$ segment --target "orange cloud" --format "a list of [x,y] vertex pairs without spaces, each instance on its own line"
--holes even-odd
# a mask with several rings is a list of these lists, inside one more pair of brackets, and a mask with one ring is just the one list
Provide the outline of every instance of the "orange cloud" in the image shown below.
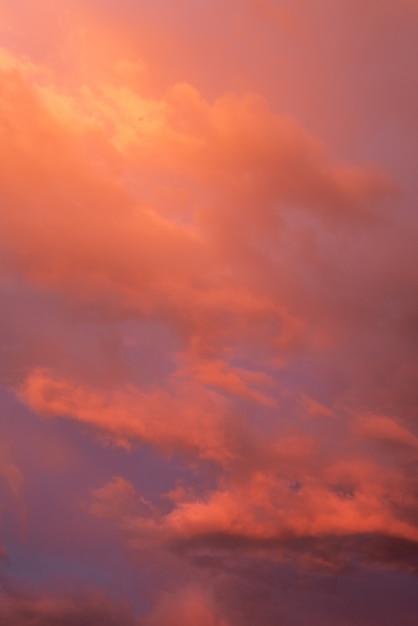
[[91,512],[98,517],[116,519],[136,512],[137,504],[143,504],[148,505],[143,498],[138,498],[136,491],[132,484],[121,477],[114,477],[111,481],[101,488],[94,490],[92,495],[93,501],[91,505]]
[[277,484],[277,479],[263,474],[256,474],[251,478],[251,482],[238,490],[213,492],[207,501],[182,503],[166,518],[166,530],[172,534],[172,540],[200,538],[204,543],[204,537],[220,536],[241,538],[249,542],[259,543],[261,549],[265,541],[279,546],[290,538],[300,537],[342,536],[354,534],[379,533],[418,542],[418,533],[413,525],[396,519],[386,506],[381,495],[373,495],[372,491],[363,487],[356,495],[344,497],[337,491],[327,489],[314,481],[310,481],[295,492],[284,484]]
[[273,398],[253,388],[254,385],[270,388],[274,385],[271,378],[262,372],[249,371],[242,368],[234,367],[228,367],[227,363],[219,359],[205,360],[197,358],[196,363],[187,364],[176,373],[176,376],[188,378],[194,378],[200,383],[210,387],[214,387],[227,394],[250,399],[261,404],[274,407],[277,404]]
[[89,590],[82,593],[75,593],[71,595],[55,594],[31,590],[23,590],[10,583],[5,585],[0,600],[0,617],[4,624],[12,624],[16,626],[26,626],[30,623],[38,625],[49,625],[60,623],[70,626],[80,626],[88,620],[92,623],[100,623],[112,626],[133,626],[138,625],[138,621],[134,616],[129,607],[121,602],[113,602],[103,593]]
[[393,419],[386,416],[374,415],[365,415],[358,417],[356,424],[356,429],[359,434],[369,439],[377,441],[386,442],[389,444],[397,445],[418,451],[418,438],[413,433]]
[[[345,568],[352,558],[358,558],[371,564],[384,562],[387,567],[412,568],[418,543],[418,535],[412,511],[416,511],[416,504],[411,496],[412,485],[399,468],[386,468],[377,462],[352,453],[341,461],[338,454],[327,457],[308,442],[287,438],[269,450],[265,444],[266,469],[262,469],[249,453],[245,458],[246,474],[232,471],[222,475],[217,488],[204,494],[180,488],[166,495],[172,503],[172,510],[163,514],[158,508],[126,513],[118,495],[109,497],[109,507],[118,506],[119,514],[115,519],[117,526],[133,549],[141,549],[147,544],[182,552],[186,555],[226,553],[230,555],[243,554],[280,562],[295,559],[303,565],[336,569]],[[374,552],[374,542],[393,545],[393,557],[379,557],[379,550]],[[397,555],[403,544],[411,546],[411,563],[399,561]]]
[[287,284],[281,291],[272,286],[285,281],[292,284],[292,275],[284,278],[287,267],[286,253],[272,262],[269,252],[284,214],[295,206],[321,217],[334,215],[349,219],[371,212],[374,201],[392,188],[388,179],[371,168],[333,164],[321,142],[309,136],[295,120],[274,114],[260,96],[228,94],[210,104],[192,85],[178,84],[158,98],[145,94],[124,76],[134,70],[126,59],[115,59],[115,71],[88,84],[62,84],[51,69],[3,51],[1,79],[4,93],[0,118],[3,130],[0,183],[6,207],[0,215],[3,272],[25,279],[35,290],[56,293],[67,306],[75,306],[87,313],[93,309],[107,319],[158,319],[171,327],[184,344],[212,358],[212,366],[197,364],[196,376],[206,383],[214,382],[228,392],[268,404],[275,401],[249,385],[249,373],[222,363],[225,349],[233,352],[240,341],[261,347],[273,363],[304,347],[315,349],[330,341],[310,302],[306,310],[290,298]]
[[[164,455],[177,455],[210,474],[210,486],[181,485],[167,495],[164,506],[148,502],[120,474],[92,492],[91,515],[114,522],[133,546],[146,542],[172,551],[245,553],[275,561],[292,560],[297,552],[301,562],[338,569],[358,555],[368,562],[386,562],[376,555],[388,542],[394,553],[406,546],[414,554],[418,540],[416,520],[416,479],[404,461],[413,464],[418,444],[410,417],[416,371],[413,345],[416,269],[413,237],[386,210],[397,186],[377,164],[344,162],[331,154],[337,151],[306,130],[294,116],[279,113],[276,103],[250,88],[241,93],[230,90],[212,96],[189,80],[169,80],[163,89],[150,88],[152,68],[123,44],[124,33],[94,27],[94,11],[77,16],[77,3],[68,7],[69,26],[55,29],[55,37],[68,34],[58,59],[49,64],[39,35],[26,57],[2,48],[0,55],[0,192],[0,278],[5,294],[24,292],[27,298],[11,298],[6,312],[1,312],[1,336],[13,335],[0,375],[39,416],[73,419],[127,447],[143,441]],[[210,594],[194,588],[166,597],[143,624],[230,626]],[[73,601],[45,597],[0,604],[0,615],[12,622],[23,605],[29,616],[37,614],[53,620],[81,620]],[[286,28],[293,28],[292,15],[262,1],[253,3],[262,15]],[[14,463],[3,462],[0,472],[17,498],[22,477]],[[411,561],[393,557],[385,558],[389,566],[412,567]],[[385,442],[403,453],[392,455],[374,442]],[[102,620],[94,600],[85,615]],[[31,306],[39,300],[46,309],[37,315]]]
[[168,624],[171,626],[230,626],[230,622],[225,619],[219,614],[219,610],[210,594],[197,586],[191,586],[175,593],[167,594],[161,598],[157,607],[145,621],[146,626],[164,626]]
[[225,409],[219,396],[202,388],[185,384],[146,392],[130,387],[107,394],[69,381],[56,379],[46,371],[36,371],[31,374],[22,390],[22,397],[32,409],[43,415],[54,417],[70,417],[108,432],[121,442],[139,439],[153,444],[168,452],[179,451],[196,453],[203,458],[225,461],[234,453],[228,447],[223,430],[223,421],[225,417]]

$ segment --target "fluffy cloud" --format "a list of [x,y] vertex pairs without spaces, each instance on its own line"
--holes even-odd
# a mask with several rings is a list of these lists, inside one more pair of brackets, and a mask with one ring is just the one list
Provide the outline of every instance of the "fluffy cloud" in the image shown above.
[[[396,36],[414,3],[386,3],[378,24],[375,2],[368,3],[358,29],[358,6],[335,9],[320,1],[311,25],[308,3],[302,2],[291,13],[264,2],[233,3],[216,23],[216,76],[196,74],[196,62],[186,50],[189,2],[178,3],[168,28],[161,28],[161,3],[143,9],[122,1],[116,16],[111,4],[69,3],[65,13],[51,7],[40,24],[38,4],[27,0],[25,18],[10,7],[0,8],[0,26],[14,44],[0,50],[0,285],[2,296],[0,382],[53,428],[65,428],[61,417],[86,426],[108,445],[119,444],[125,451],[153,449],[161,465],[179,462],[171,485],[143,496],[124,466],[96,470],[85,484],[91,498],[86,514],[106,528],[117,527],[138,570],[151,562],[147,546],[161,559],[161,570],[179,573],[176,590],[161,596],[143,624],[222,626],[249,621],[228,596],[247,567],[298,567],[317,572],[344,572],[354,567],[390,569],[393,576],[417,571],[417,459],[416,230],[408,165],[393,167],[398,153],[387,137],[402,137],[401,126],[391,126],[389,108],[399,117],[400,102],[412,102],[405,81],[382,101],[383,116],[361,112],[360,96],[351,121],[352,96],[344,79],[348,46],[356,76],[351,87],[367,99],[370,72],[388,48],[378,29]],[[137,623],[129,610],[95,594],[73,597],[7,591],[0,603],[2,621],[19,624]],[[5,454],[0,462],[3,498],[23,510],[21,469]],[[272,62],[271,27],[284,36],[275,44],[274,73],[257,63],[257,77],[248,64],[253,43]],[[242,54],[243,88],[222,87],[232,63],[231,37]],[[214,27],[205,6],[194,16],[196,33]],[[297,48],[319,83],[315,89],[296,52]],[[381,94],[389,85],[377,79],[369,86]],[[278,614],[266,611],[265,623],[280,623]],[[392,66],[408,68],[400,51]],[[373,33],[373,56],[362,31]],[[171,60],[163,58],[174,40],[178,41]],[[329,144],[307,128],[323,129]],[[336,100],[325,97],[328,77]],[[153,55],[151,38],[165,45]],[[283,113],[297,99],[296,116]],[[177,63],[186,70],[183,77],[172,69]],[[220,22],[226,20],[228,33],[221,36]],[[331,41],[331,32],[341,33],[341,42]],[[147,50],[155,68],[141,58]],[[354,55],[351,38],[360,39]],[[49,464],[47,443],[41,453]],[[327,108],[318,116],[319,99]]]

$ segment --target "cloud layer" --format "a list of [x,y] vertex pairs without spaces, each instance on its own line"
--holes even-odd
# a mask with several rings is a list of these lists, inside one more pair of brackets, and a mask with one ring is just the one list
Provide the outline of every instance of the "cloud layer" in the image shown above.
[[[304,598],[318,624],[385,624],[371,592],[401,580],[412,581],[418,567],[417,313],[416,190],[411,143],[417,129],[406,102],[416,102],[412,84],[417,22],[413,3],[385,2],[381,12],[374,2],[330,9],[321,1],[313,16],[307,2],[231,2],[227,11],[217,2],[197,8],[183,0],[166,24],[160,17],[167,4],[69,2],[65,10],[54,6],[41,21],[35,3],[25,0],[21,9],[0,4],[0,190],[1,386],[14,400],[2,400],[4,450],[0,447],[1,554],[22,584],[5,583],[0,602],[0,618],[18,626],[87,623],[216,626],[246,624],[262,615],[263,624],[306,624],[305,610],[286,595],[276,603],[277,579]],[[363,613],[345,615],[334,602],[348,603],[354,591],[329,592],[339,579],[364,580],[370,595]],[[409,596],[386,617],[411,625],[418,609]],[[51,508],[51,550],[45,546],[41,529]],[[389,41],[397,43],[390,67],[384,54]],[[211,39],[213,58],[208,60],[201,47]],[[323,613],[314,606],[313,596],[326,598]],[[120,588],[130,603],[112,599]],[[252,570],[261,576],[249,593]],[[21,526],[20,538],[13,530],[12,518]],[[73,594],[72,579],[85,590]]]

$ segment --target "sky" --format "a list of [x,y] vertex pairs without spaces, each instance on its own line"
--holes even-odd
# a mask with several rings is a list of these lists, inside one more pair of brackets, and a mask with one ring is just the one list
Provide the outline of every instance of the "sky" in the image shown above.
[[416,174],[418,135],[418,2],[412,0],[56,0],[0,0],[0,624],[15,626],[416,626],[418,618],[418,180]]

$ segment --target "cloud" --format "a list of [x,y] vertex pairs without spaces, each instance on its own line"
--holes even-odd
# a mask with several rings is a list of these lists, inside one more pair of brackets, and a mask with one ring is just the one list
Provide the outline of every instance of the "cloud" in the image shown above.
[[62,595],[32,590],[25,590],[6,580],[0,595],[0,617],[3,622],[15,626],[53,626],[58,623],[64,626],[82,626],[95,623],[105,626],[134,626],[140,624],[128,607],[121,602],[112,602],[105,594],[95,591],[88,591],[71,595]]
[[206,360],[197,358],[196,364],[192,360],[190,365],[186,362],[185,367],[176,372],[176,376],[183,378],[194,378],[200,383],[216,388],[220,391],[230,395],[249,399],[267,406],[275,406],[275,400],[267,395],[257,390],[253,389],[251,385],[261,385],[262,387],[273,388],[273,382],[271,378],[262,372],[251,371],[236,367],[229,368],[227,363],[219,359]]
[[[195,8],[182,1],[173,9],[158,2],[148,7],[70,2],[65,9],[51,7],[41,25],[39,4],[27,0],[25,16],[4,8],[0,17],[15,43],[0,51],[0,286],[2,295],[0,381],[65,440],[69,419],[83,442],[89,432],[121,448],[105,447],[110,464],[92,458],[84,488],[92,500],[83,510],[89,521],[78,519],[71,479],[79,458],[46,441],[36,449],[44,468],[60,466],[67,485],[80,544],[84,541],[83,524],[104,528],[103,553],[124,541],[126,558],[147,583],[146,596],[157,600],[141,625],[231,626],[235,623],[280,623],[279,609],[260,609],[268,584],[254,581],[260,595],[248,615],[235,607],[247,603],[239,583],[248,569],[295,569],[318,576],[358,570],[390,570],[389,577],[416,572],[418,546],[416,396],[416,230],[408,196],[407,167],[382,168],[399,155],[388,136],[399,136],[374,109],[359,147],[354,137],[361,132],[373,45],[346,49],[347,39],[370,31],[377,8],[369,2],[358,26],[358,8],[330,8],[320,2],[310,28],[304,28],[310,8],[303,2],[290,13],[266,1]],[[19,624],[139,624],[130,609],[96,592],[68,595],[19,591],[5,593],[0,603],[0,621]],[[165,486],[149,457],[149,496],[136,490],[135,446],[141,453],[149,447],[170,478]],[[6,456],[0,463],[2,498],[21,502],[23,478],[19,465]],[[213,75],[192,72],[205,65],[199,41],[188,48],[194,32],[203,41],[212,28],[217,38],[210,55]],[[238,55],[245,88],[219,88]],[[385,17],[372,30],[378,58],[389,20]],[[279,38],[270,51],[269,22],[299,36]],[[257,13],[257,27],[242,38],[250,5]],[[332,103],[333,119],[311,123],[321,99],[326,119]],[[186,49],[188,71],[168,71],[180,58]],[[345,53],[355,69],[348,97]],[[355,29],[333,27],[355,15]],[[380,104],[384,108],[407,92],[406,88]],[[160,54],[145,55],[150,38]],[[261,42],[256,55],[249,50],[252,38]],[[47,516],[49,507],[40,500],[36,505]],[[332,82],[333,103],[325,88]],[[305,623],[293,615],[288,623]],[[162,28],[161,15],[171,16]],[[78,575],[76,562],[67,567]],[[97,576],[97,562],[88,575]]]
[[97,517],[108,518],[117,520],[128,516],[138,515],[141,509],[149,510],[153,511],[153,506],[137,493],[132,484],[121,477],[117,476],[104,486],[98,489],[94,490],[92,496],[91,513]]
[[[162,298],[186,296],[197,270],[213,262],[213,249],[206,252],[207,234],[199,228],[198,213],[187,216],[195,224],[192,230],[169,220],[150,204],[155,198],[155,191],[148,182],[139,187],[142,197],[139,202],[120,185],[121,167],[125,170],[124,176],[141,175],[160,187],[165,178],[170,186],[174,176],[185,177],[190,188],[199,184],[202,190],[195,198],[201,204],[202,193],[215,193],[223,209],[244,224],[258,225],[264,231],[280,217],[280,207],[296,206],[331,216],[356,216],[369,211],[373,198],[390,191],[390,184],[373,169],[333,165],[319,142],[308,135],[294,120],[274,115],[260,97],[227,95],[211,105],[190,85],[177,85],[160,101],[146,100],[135,92],[110,85],[98,86],[69,95],[60,92],[41,76],[46,70],[14,58],[4,51],[1,78],[6,96],[1,117],[3,128],[1,185],[10,207],[2,216],[3,241],[18,268],[31,280],[56,287],[70,283],[95,289],[109,288],[126,297],[135,292],[134,305],[149,308]],[[222,229],[221,213],[204,210],[199,220],[213,221],[212,212]],[[87,227],[94,237],[87,237]],[[169,277],[175,271],[176,281]]]
[[358,418],[357,427],[359,433],[363,436],[376,441],[387,442],[394,445],[398,445],[402,447],[410,448],[416,452],[418,449],[418,438],[406,428],[399,424],[397,421],[386,416],[372,415],[367,415]]
[[172,595],[168,594],[160,599],[158,606],[144,622],[144,626],[230,626],[231,622],[225,619],[219,614],[219,610],[209,592],[199,588],[198,586],[190,586],[174,593]]
[[56,379],[44,371],[35,371],[28,380],[22,392],[22,396],[34,410],[43,415],[55,417],[70,417],[104,430],[114,435],[117,440],[129,442],[130,439],[139,439],[171,452],[175,450],[191,451],[204,458],[222,461],[230,455],[225,440],[222,425],[225,411],[220,398],[214,394],[199,387],[184,385],[170,389],[158,389],[147,393],[135,388],[128,388],[104,396],[102,390],[98,391],[80,386],[69,381]]
[[[147,545],[185,556],[192,561],[220,558],[223,568],[223,558],[261,559],[278,563],[297,563],[302,567],[342,571],[356,562],[415,572],[418,535],[416,527],[417,509],[411,494],[412,483],[398,470],[385,469],[376,462],[364,459],[340,461],[331,459],[308,460],[308,449],[301,442],[283,441],[283,456],[276,458],[277,470],[273,470],[274,459],[264,445],[267,469],[263,471],[253,465],[254,461],[247,455],[246,475],[230,473],[221,475],[219,488],[204,493],[179,488],[173,493],[167,494],[171,503],[171,509],[166,513],[158,502],[150,506],[123,481],[116,479],[95,494],[91,513],[101,516],[103,511],[111,511],[117,528],[132,549],[142,551]],[[126,506],[127,488],[130,502],[136,502],[136,508]],[[290,470],[287,475],[283,459]]]
[[[293,207],[304,208],[325,223],[331,214],[344,221],[367,212],[392,187],[386,177],[367,167],[337,165],[330,160],[322,143],[308,135],[295,120],[274,114],[260,96],[229,94],[209,103],[193,86],[178,83],[158,99],[143,95],[129,84],[121,87],[112,75],[86,87],[79,85],[64,88],[47,68],[4,51],[2,77],[6,96],[3,102],[2,188],[8,209],[2,212],[2,256],[5,279],[21,280],[37,294],[52,294],[70,314],[90,318],[93,314],[108,321],[153,320],[168,327],[182,343],[182,349],[204,352],[212,359],[194,366],[194,375],[222,386],[225,391],[268,404],[275,401],[248,384],[250,372],[227,362],[224,352],[248,343],[279,361],[283,354],[332,342],[310,299],[303,281],[300,285],[298,299],[305,297],[309,307],[303,311],[291,292],[300,277],[288,272],[289,241],[300,241],[300,233],[280,223]],[[272,246],[277,235],[285,240],[282,255],[272,257]],[[21,367],[32,370],[42,365],[34,357]],[[284,283],[281,293],[275,290],[279,280]]]

